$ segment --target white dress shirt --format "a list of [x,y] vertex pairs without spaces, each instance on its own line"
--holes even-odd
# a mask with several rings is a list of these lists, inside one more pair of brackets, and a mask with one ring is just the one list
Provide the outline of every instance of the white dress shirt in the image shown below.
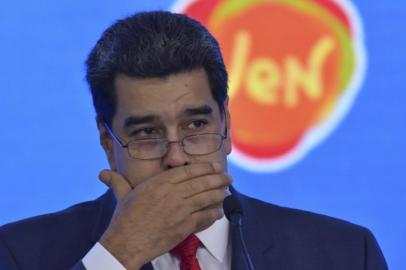
[[[196,256],[202,270],[231,270],[231,244],[229,238],[229,221],[224,217],[216,222],[205,230],[195,234],[202,243],[202,246],[198,248]],[[83,259],[82,262],[87,270],[94,270],[98,269],[111,270],[125,270],[125,267],[110,253],[109,253],[100,243],[96,243]],[[179,269],[179,262],[178,258],[167,252],[152,260],[151,262],[154,270],[164,270],[171,269],[175,270]]]

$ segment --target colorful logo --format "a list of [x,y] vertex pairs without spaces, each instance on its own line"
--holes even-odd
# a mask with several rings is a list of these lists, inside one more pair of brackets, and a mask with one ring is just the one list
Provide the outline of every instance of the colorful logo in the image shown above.
[[185,13],[203,23],[219,41],[229,74],[229,89],[233,147],[231,158],[238,165],[251,170],[268,171],[278,171],[293,165],[329,135],[349,110],[360,87],[364,74],[366,60],[360,19],[353,5],[348,1],[316,0],[199,0],[195,1],[177,1],[172,10]]

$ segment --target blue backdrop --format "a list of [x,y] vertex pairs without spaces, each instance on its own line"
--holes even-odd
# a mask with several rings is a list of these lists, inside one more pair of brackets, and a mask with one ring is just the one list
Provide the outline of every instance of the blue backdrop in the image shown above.
[[[104,154],[99,146],[91,99],[85,80],[84,61],[88,53],[104,29],[117,19],[139,10],[168,9],[172,1],[44,1],[15,1],[3,2],[0,9],[0,109],[2,120],[0,126],[0,224],[47,212],[59,210],[77,202],[92,199],[104,192],[105,188],[97,179],[98,172],[107,166]],[[406,157],[406,89],[405,85],[406,41],[406,3],[402,1],[365,1],[353,1],[362,18],[368,62],[365,78],[360,91],[350,111],[330,136],[308,154],[304,159],[287,169],[277,173],[254,173],[231,164],[230,168],[237,189],[249,195],[278,204],[327,214],[367,226],[373,231],[382,248],[391,269],[406,269],[406,218],[404,207],[406,203]]]

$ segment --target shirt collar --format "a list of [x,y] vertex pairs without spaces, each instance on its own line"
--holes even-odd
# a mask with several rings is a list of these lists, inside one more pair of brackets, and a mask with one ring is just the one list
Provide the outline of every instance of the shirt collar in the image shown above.
[[196,233],[196,235],[205,247],[218,261],[222,262],[226,259],[228,242],[229,242],[229,222],[224,215],[222,218],[218,220],[214,223],[208,228],[200,232]]

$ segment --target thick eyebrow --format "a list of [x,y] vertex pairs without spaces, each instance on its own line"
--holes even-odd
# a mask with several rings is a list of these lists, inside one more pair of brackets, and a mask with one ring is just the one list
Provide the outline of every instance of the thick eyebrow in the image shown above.
[[185,114],[189,116],[200,115],[210,115],[213,111],[213,110],[210,106],[206,105],[204,105],[194,108],[189,108],[185,109]]
[[[150,123],[154,123],[159,122],[160,118],[158,115],[152,115],[138,116],[134,115],[126,118],[124,122],[124,128],[128,128],[135,125]],[[210,115],[213,111],[211,107],[207,105],[203,105],[198,107],[185,109],[183,113],[188,116],[201,115]]]
[[129,116],[129,117],[125,119],[124,126],[124,128],[127,128],[131,126],[136,125],[148,123],[153,123],[158,121],[159,119],[160,118],[156,115],[152,115],[138,116],[132,115],[134,116]]

